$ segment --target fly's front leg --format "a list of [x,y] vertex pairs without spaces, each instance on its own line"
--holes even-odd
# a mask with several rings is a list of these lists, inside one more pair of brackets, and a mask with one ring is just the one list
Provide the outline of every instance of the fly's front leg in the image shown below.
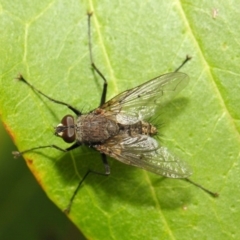
[[20,73],[19,76],[17,78],[18,80],[23,82],[30,87],[35,91],[37,92],[51,101],[58,104],[67,106],[70,109],[77,115],[79,116],[83,114],[78,110],[69,104],[52,98],[47,95],[28,82]]
[[17,158],[28,152],[29,152],[40,149],[45,148],[54,148],[58,150],[63,152],[67,152],[72,150],[80,146],[80,144],[78,143],[74,143],[73,145],[68,148],[64,149],[59,147],[55,145],[50,145],[40,146],[25,150],[20,152],[21,151],[13,151],[12,153],[15,159],[16,158]]

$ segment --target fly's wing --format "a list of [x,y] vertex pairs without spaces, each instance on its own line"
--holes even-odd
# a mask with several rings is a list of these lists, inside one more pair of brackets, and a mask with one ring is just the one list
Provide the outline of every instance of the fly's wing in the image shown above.
[[123,124],[129,124],[129,120],[133,122],[146,119],[154,114],[156,109],[160,106],[165,104],[171,99],[186,86],[189,81],[188,75],[178,72],[168,73],[169,74],[162,75],[147,82],[141,85],[131,89],[123,92],[113,98],[101,106],[100,108],[112,112],[118,116],[118,120]]
[[160,175],[170,178],[185,178],[189,177],[192,173],[190,169],[187,164],[183,162],[178,158],[170,153],[167,148],[159,146],[156,140],[146,135],[142,135],[130,136],[126,134],[120,134],[110,139],[103,144],[99,145],[95,147],[97,150],[118,160],[126,164],[135,166]]

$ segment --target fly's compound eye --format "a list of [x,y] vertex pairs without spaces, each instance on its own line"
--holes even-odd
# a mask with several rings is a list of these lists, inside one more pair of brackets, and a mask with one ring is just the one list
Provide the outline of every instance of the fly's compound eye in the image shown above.
[[65,142],[70,143],[74,142],[76,138],[75,133],[74,117],[70,115],[65,115],[67,116],[64,116],[60,123],[55,129],[55,135],[56,135],[62,138]]

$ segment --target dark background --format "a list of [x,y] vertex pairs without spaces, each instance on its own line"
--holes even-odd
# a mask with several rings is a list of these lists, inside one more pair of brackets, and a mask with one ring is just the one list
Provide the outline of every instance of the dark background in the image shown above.
[[47,197],[36,181],[25,163],[23,158],[14,159],[11,152],[16,149],[9,136],[6,132],[0,120],[0,211],[1,215],[0,220],[0,239],[15,240],[15,239],[48,240],[60,240],[69,239],[73,240],[78,239],[85,239],[76,227],[71,222]]

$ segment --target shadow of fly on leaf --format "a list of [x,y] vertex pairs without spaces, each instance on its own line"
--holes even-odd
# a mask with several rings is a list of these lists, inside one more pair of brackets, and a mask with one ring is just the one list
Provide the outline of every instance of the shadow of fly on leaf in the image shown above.
[[188,56],[178,68],[173,72],[162,75],[134,88],[124,91],[106,102],[107,86],[107,80],[95,64],[93,59],[91,37],[91,19],[92,13],[88,13],[88,27],[89,49],[91,65],[103,81],[103,88],[99,107],[85,114],[67,103],[52,98],[42,92],[29,83],[21,74],[18,79],[26,84],[37,92],[55,103],[66,106],[73,111],[76,116],[68,115],[64,116],[60,123],[55,129],[55,135],[61,137],[65,142],[73,144],[65,150],[55,145],[38,146],[24,151],[14,151],[13,156],[18,157],[30,151],[43,148],[54,148],[63,152],[67,152],[83,145],[86,145],[100,152],[104,166],[106,172],[97,172],[92,170],[88,170],[83,177],[76,188],[71,198],[67,207],[64,211],[69,214],[72,205],[80,187],[87,176],[91,173],[107,176],[110,174],[110,168],[107,160],[107,156],[114,158],[125,164],[135,166],[168,178],[177,178],[185,180],[198,187],[214,197],[219,195],[194,182],[188,178],[192,173],[187,164],[174,155],[165,147],[160,145],[154,138],[158,132],[157,128],[146,120],[156,114],[156,110],[162,105],[169,101],[177,94],[188,84],[189,80],[187,75],[178,71],[184,64],[190,60]]

